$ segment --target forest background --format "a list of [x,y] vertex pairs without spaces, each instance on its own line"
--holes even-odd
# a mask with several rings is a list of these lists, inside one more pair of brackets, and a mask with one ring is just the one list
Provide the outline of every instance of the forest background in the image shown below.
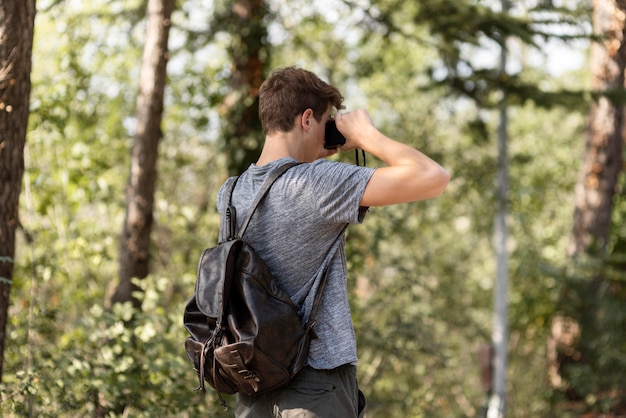
[[[586,187],[593,124],[588,121],[605,106],[613,111],[612,128],[623,145],[623,66],[618,84],[597,86],[591,52],[594,15],[603,3],[621,25],[610,40],[623,44],[624,16],[618,2],[518,1],[505,8],[498,1],[294,0],[247,1],[201,0],[38,0],[34,28],[30,99],[13,273],[1,283],[5,313],[0,413],[4,416],[227,417],[213,393],[193,393],[197,377],[184,353],[183,307],[194,290],[196,264],[203,249],[216,243],[219,220],[215,207],[216,188],[230,175],[244,170],[258,152],[263,140],[256,118],[256,88],[272,69],[293,64],[313,71],[345,92],[347,109],[368,108],[380,130],[427,153],[450,171],[453,177],[444,195],[429,201],[371,210],[364,225],[350,227],[348,238],[351,302],[359,347],[359,382],[368,399],[368,417],[484,417],[490,383],[483,355],[491,343],[497,262],[494,253],[494,224],[499,208],[497,178],[501,164],[496,136],[506,120],[508,186],[505,204],[507,225],[508,323],[507,416],[514,417],[625,416],[626,232],[622,146],[597,154],[593,172],[617,166],[617,175],[602,197],[608,202],[609,226],[603,234],[576,235],[583,225],[578,193]],[[166,77],[154,148],[158,148],[146,274],[124,276],[125,239],[136,150],[140,148],[142,57],[149,38],[150,5],[170,6]],[[508,55],[506,68],[500,68],[502,46]],[[570,248],[577,240],[583,243],[580,252]],[[354,163],[353,154],[337,157]]]

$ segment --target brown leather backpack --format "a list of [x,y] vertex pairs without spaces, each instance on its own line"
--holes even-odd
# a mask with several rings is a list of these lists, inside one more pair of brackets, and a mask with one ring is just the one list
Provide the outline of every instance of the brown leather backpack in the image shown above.
[[298,308],[278,285],[264,261],[242,237],[256,209],[276,179],[296,163],[287,163],[270,174],[252,203],[251,208],[237,235],[235,235],[235,209],[230,202],[237,178],[230,179],[224,194],[225,208],[220,229],[220,241],[218,246],[204,250],[199,263],[195,292],[184,309],[184,325],[190,335],[185,344],[187,354],[198,374],[200,385],[196,390],[205,391],[205,380],[217,391],[222,406],[227,407],[221,394],[245,393],[249,395],[261,393],[278,388],[293,378],[305,364],[311,339],[316,337],[313,328],[315,324],[314,318],[325,285],[330,251],[325,258],[326,265],[323,278],[315,296],[312,312],[304,322],[299,316]]

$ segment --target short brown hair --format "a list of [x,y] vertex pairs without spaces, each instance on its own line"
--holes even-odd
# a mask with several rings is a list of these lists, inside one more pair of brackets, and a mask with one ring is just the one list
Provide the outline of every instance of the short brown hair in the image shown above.
[[291,131],[294,125],[294,119],[308,108],[312,109],[315,119],[319,121],[330,106],[342,109],[343,97],[337,88],[326,83],[312,72],[294,67],[288,67],[274,71],[264,82],[260,87],[259,100],[259,116],[265,135],[276,131],[285,132]]

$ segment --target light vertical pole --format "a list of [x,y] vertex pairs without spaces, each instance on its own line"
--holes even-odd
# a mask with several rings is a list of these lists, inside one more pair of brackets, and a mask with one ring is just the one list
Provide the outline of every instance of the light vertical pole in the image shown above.
[[[506,382],[508,343],[508,254],[506,244],[508,232],[506,219],[508,211],[508,181],[507,128],[507,113],[506,94],[503,89],[499,109],[500,120],[498,133],[497,211],[495,221],[494,243],[497,266],[493,299],[494,303],[494,312],[492,336],[493,352],[493,373],[492,392],[488,403],[487,418],[504,418],[506,403]],[[506,63],[507,59],[506,40],[503,34],[500,59],[500,77],[506,77]],[[509,9],[508,0],[501,0],[502,10],[505,14]]]

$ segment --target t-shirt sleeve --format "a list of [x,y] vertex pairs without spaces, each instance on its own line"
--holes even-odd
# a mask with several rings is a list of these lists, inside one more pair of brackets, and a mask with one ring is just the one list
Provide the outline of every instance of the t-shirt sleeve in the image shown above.
[[229,183],[236,180],[236,177],[230,177],[226,182],[222,184],[222,185],[219,189],[217,195],[216,203],[216,207],[219,213],[221,213],[224,208],[223,206],[225,202],[224,201],[227,197],[224,196],[226,192]]
[[310,182],[317,207],[321,216],[331,222],[344,223],[362,223],[366,212],[366,208],[361,207],[360,203],[367,184],[375,169],[325,160],[318,160],[310,165],[308,174],[313,177]]

